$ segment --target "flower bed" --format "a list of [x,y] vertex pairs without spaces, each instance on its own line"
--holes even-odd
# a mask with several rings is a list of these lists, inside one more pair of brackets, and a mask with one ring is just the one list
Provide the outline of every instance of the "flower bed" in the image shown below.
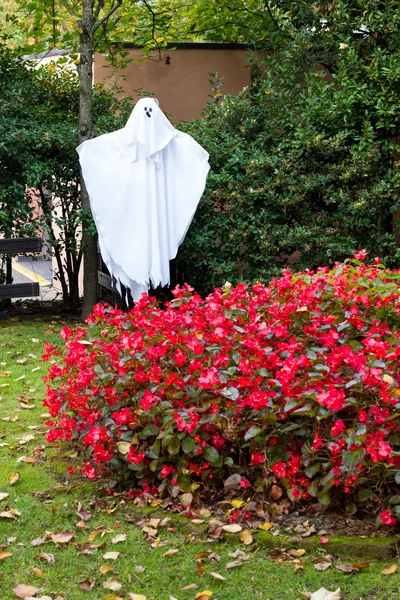
[[293,274],[287,271],[267,286],[225,285],[203,300],[188,286],[174,290],[175,299],[162,309],[153,298],[144,297],[129,314],[97,304],[86,329],[63,330],[64,348],[48,347],[44,360],[52,360],[47,379],[47,397],[44,402],[50,412],[48,442],[67,442],[77,449],[84,462],[80,467],[90,479],[109,472],[132,480],[145,491],[176,494],[180,490],[205,498],[217,490],[248,487],[267,496],[278,482],[291,501],[315,498],[325,506],[339,496],[353,512],[357,503],[384,505],[380,520],[393,525],[400,510],[400,497],[395,495],[396,484],[400,483],[399,395],[400,317],[399,272],[385,269],[376,258],[373,265],[363,265],[363,251],[352,261],[311,272]]

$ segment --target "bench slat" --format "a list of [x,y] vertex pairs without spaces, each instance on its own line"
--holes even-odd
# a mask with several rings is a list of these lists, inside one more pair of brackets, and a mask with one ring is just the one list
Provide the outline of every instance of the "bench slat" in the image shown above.
[[0,254],[16,254],[28,252],[37,253],[41,251],[42,247],[42,240],[39,238],[8,238],[4,239],[0,239]]
[[31,283],[27,283],[5,284],[0,285],[0,299],[20,298],[27,297],[31,297],[40,296],[40,288],[39,283],[33,282]]

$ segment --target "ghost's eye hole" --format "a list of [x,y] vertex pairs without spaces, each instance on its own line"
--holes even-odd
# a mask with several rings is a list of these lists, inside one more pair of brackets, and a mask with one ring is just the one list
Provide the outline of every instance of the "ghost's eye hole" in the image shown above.
[[149,111],[152,112],[152,108],[150,106]]
[[144,111],[147,111],[148,110],[147,107],[144,107]]

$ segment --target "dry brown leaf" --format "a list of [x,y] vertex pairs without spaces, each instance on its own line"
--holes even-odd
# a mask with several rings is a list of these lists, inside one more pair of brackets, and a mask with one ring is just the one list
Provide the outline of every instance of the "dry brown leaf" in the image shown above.
[[283,490],[278,486],[276,485],[272,485],[271,491],[271,495],[274,500],[277,500],[281,498],[283,494]]
[[353,565],[354,569],[358,570],[363,569],[370,567],[370,563],[366,562],[362,562],[364,563],[357,563]]
[[295,558],[298,558],[304,555],[306,551],[305,549],[291,549],[293,550],[289,550],[288,553],[289,555]]
[[243,560],[241,561],[246,561],[248,558],[247,554],[243,551],[240,549],[238,549],[233,552],[228,554],[230,558],[237,558]]
[[331,563],[327,562],[324,562],[320,563],[316,563],[314,564],[314,568],[319,571],[324,571],[331,567],[332,565]]
[[112,560],[116,560],[120,554],[120,552],[108,552],[103,555],[103,559],[107,560],[111,559]]
[[100,567],[99,570],[102,574],[104,574],[113,570],[113,566],[111,565],[104,565]]
[[51,540],[56,544],[67,544],[75,535],[74,531],[71,533],[51,534],[50,535]]
[[204,563],[200,562],[198,565],[197,570],[199,576],[202,577],[204,574],[205,567]]
[[228,524],[230,525],[226,525],[222,526],[223,531],[230,533],[237,533],[241,531],[242,531],[242,527],[240,525],[236,524]]
[[314,525],[309,526],[311,527],[306,527],[307,531],[304,533],[302,535],[303,538],[309,537],[313,534],[316,533],[316,529]]
[[103,583],[103,587],[107,589],[111,589],[113,591],[118,591],[122,588],[122,584],[120,584],[116,578],[113,577]]
[[134,569],[136,573],[141,573],[145,572],[145,568],[142,566],[135,566]]
[[38,568],[37,568],[33,567],[35,568],[30,568],[26,571],[30,574],[33,574],[39,577],[43,578],[47,578],[47,575],[44,573]]
[[41,552],[38,557],[41,560],[48,562],[49,564],[53,564],[55,561],[54,555],[50,553],[42,552]]
[[192,504],[193,498],[193,494],[189,493],[182,494],[180,497],[180,501],[183,506],[188,507]]
[[179,551],[179,549],[170,549],[166,552],[165,552],[163,556],[165,557],[169,557],[174,555],[178,553]]
[[388,567],[382,570],[382,574],[386,575],[390,575],[396,572],[398,568],[398,566],[394,564],[393,564]]
[[188,585],[187,585],[179,589],[182,591],[188,590],[191,589],[195,589],[199,586],[197,584],[193,583]]
[[37,538],[31,541],[31,545],[34,546],[39,546],[43,544],[47,541],[47,537],[46,535],[43,537]]
[[240,560],[236,561],[232,561],[228,563],[227,562],[226,569],[228,569],[237,568],[242,566],[246,563],[243,561]]
[[145,596],[141,594],[130,593],[128,594],[129,600],[147,600],[146,596]]
[[0,493],[0,501],[8,497],[10,495],[7,493]]
[[152,517],[147,523],[148,526],[152,528],[157,529],[159,525],[160,526],[162,527],[168,525],[170,521],[170,518],[168,517],[164,519],[163,519],[162,523],[160,518],[156,518]]
[[226,581],[226,578],[219,574],[215,572],[209,572],[209,576],[210,575],[214,578],[219,580]]
[[349,573],[350,573],[356,570],[354,568],[352,565],[342,565],[340,564],[335,566],[336,569],[342,572]]
[[0,560],[3,560],[7,558],[12,556],[12,554],[11,552],[3,551],[1,552],[0,553]]
[[248,529],[244,529],[240,534],[239,537],[242,542],[246,545],[250,545],[253,541],[253,537],[251,533]]
[[128,454],[129,451],[131,447],[131,444],[128,442],[119,442],[116,444],[119,452],[124,455]]
[[261,524],[258,526],[260,530],[269,531],[273,526],[273,524],[269,522],[268,522]]
[[96,579],[93,580],[93,582],[91,582],[87,579],[86,579],[78,583],[78,584],[83,590],[88,591],[92,590],[96,582]]
[[126,541],[127,536],[125,535],[127,534],[120,534],[118,535],[112,539],[112,543],[115,544]]
[[39,588],[31,585],[23,584],[18,584],[14,589],[13,587],[13,591],[18,597],[19,598],[27,598],[31,596],[34,596],[39,590]]
[[8,478],[9,485],[15,485],[20,478],[20,473],[18,472],[14,472],[9,475]]
[[15,519],[16,517],[21,515],[20,511],[11,508],[10,510],[1,512],[0,515],[0,517],[4,518]]
[[213,593],[211,590],[205,590],[203,591],[198,593],[195,597],[196,600],[207,600],[211,595],[212,597]]

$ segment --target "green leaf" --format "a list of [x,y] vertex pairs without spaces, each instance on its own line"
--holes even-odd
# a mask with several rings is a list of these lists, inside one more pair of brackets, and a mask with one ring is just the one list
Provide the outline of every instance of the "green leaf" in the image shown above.
[[327,506],[331,503],[331,499],[328,493],[323,491],[319,493],[318,492],[317,498],[318,502],[323,505],[326,506]]
[[203,455],[206,461],[210,462],[211,464],[216,463],[218,462],[220,458],[219,454],[216,449],[210,446],[209,445],[204,451]]
[[171,437],[173,438],[169,439],[167,448],[170,455],[175,455],[179,453],[180,445],[180,440],[176,437]]
[[359,465],[363,459],[365,452],[363,448],[361,448],[351,451],[347,451],[343,452],[342,456],[343,462],[344,467],[349,471],[353,471],[357,465]]
[[258,426],[254,425],[247,430],[244,436],[245,441],[247,441],[255,437],[261,433],[262,431],[262,429]]
[[182,449],[184,453],[188,454],[194,450],[196,446],[196,444],[195,440],[191,437],[187,437],[183,439],[182,444]]
[[317,463],[313,465],[306,468],[305,471],[306,476],[311,479],[318,471],[320,468],[320,463]]
[[159,428],[156,426],[152,424],[147,424],[140,433],[139,436],[140,439],[144,439],[150,436],[157,436],[159,433]]

